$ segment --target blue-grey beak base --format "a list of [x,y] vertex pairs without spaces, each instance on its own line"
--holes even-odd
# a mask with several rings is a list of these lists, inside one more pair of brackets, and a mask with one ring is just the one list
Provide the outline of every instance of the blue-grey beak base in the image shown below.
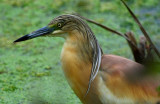
[[54,29],[47,26],[44,27],[29,34],[25,35],[14,41],[14,43],[17,42],[28,40],[33,38],[45,35],[50,33],[54,31]]

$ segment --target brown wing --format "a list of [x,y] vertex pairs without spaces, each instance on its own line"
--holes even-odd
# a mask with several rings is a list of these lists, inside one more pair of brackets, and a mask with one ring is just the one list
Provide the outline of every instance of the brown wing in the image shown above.
[[111,55],[103,55],[102,58],[101,64],[101,68],[99,72],[107,88],[109,88],[112,93],[116,96],[120,98],[128,98],[128,97],[134,100],[139,102],[139,100],[146,101],[156,102],[160,100],[160,98],[158,95],[158,91],[156,90],[160,84],[160,78],[146,77],[143,72],[145,71],[144,66],[140,64],[125,58],[119,56]]
[[120,76],[128,79],[132,79],[136,78],[136,79],[142,76],[144,71],[144,66],[131,60],[118,56],[114,55],[104,55],[102,56],[101,69],[99,70],[113,74],[122,74],[122,76]]

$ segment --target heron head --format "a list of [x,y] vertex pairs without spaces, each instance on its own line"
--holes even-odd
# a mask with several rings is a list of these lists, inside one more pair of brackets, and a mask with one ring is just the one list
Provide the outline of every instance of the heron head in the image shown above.
[[70,32],[76,29],[79,29],[79,27],[82,21],[80,17],[73,15],[62,15],[60,16],[59,16],[55,18],[46,26],[37,30],[32,32],[32,33],[25,35],[14,41],[14,42],[18,42],[28,40],[36,37],[45,36],[61,37],[66,37],[67,35],[66,33]]

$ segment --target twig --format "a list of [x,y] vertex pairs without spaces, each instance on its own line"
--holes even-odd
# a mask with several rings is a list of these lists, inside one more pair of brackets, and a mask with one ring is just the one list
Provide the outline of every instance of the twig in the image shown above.
[[[78,16],[84,19],[89,22],[101,27],[102,28],[110,32],[118,35],[124,38],[128,41],[132,43],[132,41],[127,37],[121,33],[108,27],[96,22],[92,20],[79,15]],[[134,45],[134,44],[133,43],[133,45]]]
[[126,38],[129,39],[121,33],[114,30],[108,27],[94,21],[90,19],[83,17],[79,15],[79,16],[89,22],[99,26],[105,29],[105,30],[109,30],[108,31],[116,34],[125,38],[126,40]]
[[87,21],[96,25],[110,32],[118,35],[124,38],[135,48],[137,47],[135,43],[134,45],[134,42],[131,42],[133,41],[129,39],[131,38],[129,38],[125,35],[124,35],[121,33],[108,27],[96,22],[92,20],[82,16],[78,14],[73,14],[76,15]]
[[147,33],[142,25],[138,19],[131,10],[126,3],[122,0],[121,0],[123,4],[124,4],[131,15],[135,21],[138,25],[140,29],[148,41],[151,45],[155,51],[156,53],[159,57],[160,59],[160,54],[158,50],[155,46]]

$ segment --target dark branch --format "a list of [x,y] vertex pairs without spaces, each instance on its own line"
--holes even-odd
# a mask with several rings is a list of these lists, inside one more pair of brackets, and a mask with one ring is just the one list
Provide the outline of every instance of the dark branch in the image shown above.
[[124,35],[121,33],[108,27],[94,21],[79,15],[80,14],[73,14],[76,15],[87,21],[96,25],[110,32],[118,35],[124,38],[128,41],[128,43],[134,47],[136,47],[136,46],[132,40],[129,39],[131,38],[129,38],[125,35]]
[[151,45],[155,51],[156,53],[159,57],[160,59],[160,54],[158,50],[154,44],[153,43],[149,36],[142,25],[138,19],[131,10],[126,3],[122,0],[121,0],[123,4],[124,4],[131,15],[135,21],[138,25],[140,29],[148,41]]

